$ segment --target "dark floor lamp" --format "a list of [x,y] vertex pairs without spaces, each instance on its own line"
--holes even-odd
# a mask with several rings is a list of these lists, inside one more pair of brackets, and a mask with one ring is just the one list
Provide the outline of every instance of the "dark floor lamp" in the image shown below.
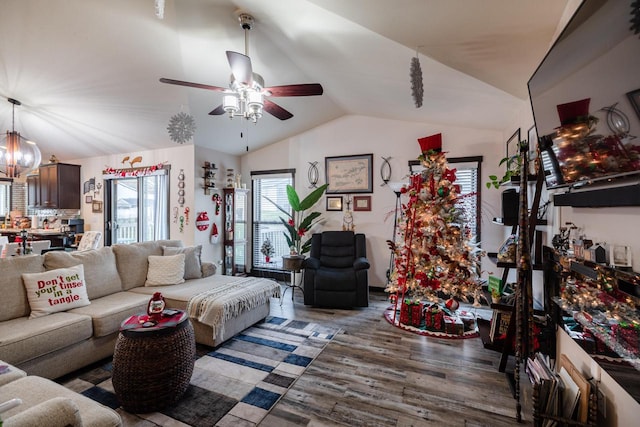
[[387,285],[391,279],[390,279],[393,268],[395,252],[396,237],[398,218],[398,213],[401,208],[401,190],[405,183],[399,182],[389,182],[388,185],[396,195],[396,201],[394,213],[393,232],[391,240],[387,240],[387,243],[391,252],[390,257],[389,268],[386,273],[387,279]]

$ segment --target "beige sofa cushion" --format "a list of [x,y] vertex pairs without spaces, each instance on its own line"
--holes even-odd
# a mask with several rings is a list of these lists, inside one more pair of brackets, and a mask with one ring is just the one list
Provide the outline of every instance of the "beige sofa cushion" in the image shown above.
[[6,362],[0,360],[0,386],[1,386],[15,380],[26,376],[26,372],[11,365]]
[[22,273],[37,273],[45,271],[43,264],[43,257],[39,255],[23,256],[0,259],[0,321],[29,316],[30,311],[27,296],[22,279]]
[[23,317],[0,322],[0,359],[17,366],[32,359],[88,339],[92,336],[92,323],[90,317],[66,312],[59,312],[46,316],[33,319]]
[[202,271],[201,258],[202,245],[195,245],[197,246],[183,247],[163,247],[163,252],[164,256],[167,256],[179,254],[185,254],[184,279],[192,279],[201,278],[203,275]]
[[150,255],[163,256],[163,246],[178,247],[182,247],[183,243],[179,240],[160,240],[156,241],[134,243],[126,245],[122,244],[112,246],[117,262],[117,269],[121,279],[122,285],[122,290],[129,290],[136,287],[143,287],[146,281],[148,268],[148,258]]
[[118,292],[122,291],[122,284],[116,266],[116,258],[111,247],[103,247],[95,250],[70,252],[60,251],[55,251],[47,252],[44,256],[44,264],[47,270],[71,267],[82,263],[84,267],[84,275],[89,299],[91,300]]
[[[0,388],[0,401],[3,402],[12,398],[20,398],[24,403],[4,413],[2,417],[8,419],[17,414],[35,406],[41,403],[49,400],[53,397],[60,397],[72,400],[79,410],[82,425],[96,427],[114,427],[122,425],[122,421],[119,415],[113,410],[100,404],[93,400],[52,381],[36,376],[27,376],[27,377],[14,381]],[[43,424],[31,424],[34,426]],[[52,426],[54,420],[51,420]]]
[[121,323],[126,319],[135,314],[146,312],[149,299],[147,295],[128,292],[119,292],[96,299],[92,301],[90,306],[82,307],[69,310],[69,313],[91,316],[93,325],[93,337],[99,337],[106,336],[118,331]]

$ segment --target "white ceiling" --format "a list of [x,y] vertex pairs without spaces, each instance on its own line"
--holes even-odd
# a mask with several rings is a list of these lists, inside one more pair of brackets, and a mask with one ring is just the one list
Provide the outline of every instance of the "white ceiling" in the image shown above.
[[[24,104],[16,109],[16,130],[40,145],[45,161],[52,153],[62,160],[175,146],[166,129],[171,116],[181,111],[194,115],[198,127],[193,143],[236,155],[283,139],[347,114],[503,130],[513,122],[514,111],[527,96],[527,81],[547,51],[569,0],[270,0],[166,0],[163,20],[155,16],[155,0],[1,0],[0,27],[0,96],[16,98]],[[295,116],[283,122],[267,114],[256,124],[207,113],[221,103],[221,93],[164,84],[157,80],[162,77],[226,87],[230,76],[225,50],[244,52],[244,34],[234,13],[239,9],[254,15],[256,23],[250,34],[250,55],[254,70],[263,76],[267,86],[318,82],[324,87],[324,95],[315,97],[271,98]],[[424,82],[424,106],[415,109],[410,90],[409,65],[418,48]],[[0,130],[11,130],[11,104],[0,99]]]

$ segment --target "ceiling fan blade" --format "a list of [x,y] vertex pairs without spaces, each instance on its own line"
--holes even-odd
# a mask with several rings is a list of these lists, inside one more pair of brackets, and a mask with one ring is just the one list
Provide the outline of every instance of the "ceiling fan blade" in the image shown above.
[[312,84],[298,84],[278,86],[270,87],[264,89],[270,92],[272,97],[304,96],[323,95],[323,89],[321,85],[317,83]]
[[281,120],[286,120],[291,118],[294,115],[278,105],[267,99],[265,99],[263,109],[275,117]]
[[159,78],[160,82],[164,83],[184,86],[197,88],[210,90],[217,91],[224,91],[228,89],[216,86],[195,83],[178,80],[163,78]]
[[253,81],[253,73],[252,68],[251,61],[249,57],[243,54],[237,52],[231,51],[226,51],[227,58],[233,75],[235,79],[242,83],[247,85],[251,85]]
[[221,115],[225,113],[225,110],[224,110],[222,105],[220,105],[217,107],[208,114],[211,115]]

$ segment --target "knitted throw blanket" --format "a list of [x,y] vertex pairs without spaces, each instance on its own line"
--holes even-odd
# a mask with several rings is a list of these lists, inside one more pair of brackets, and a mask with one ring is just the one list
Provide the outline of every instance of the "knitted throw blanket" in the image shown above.
[[224,333],[224,325],[226,321],[267,302],[272,297],[280,298],[281,289],[279,284],[272,280],[262,278],[248,277],[240,280],[236,280],[217,286],[210,290],[201,293],[191,298],[187,307],[187,311],[190,317],[213,328],[213,339],[220,333]]

